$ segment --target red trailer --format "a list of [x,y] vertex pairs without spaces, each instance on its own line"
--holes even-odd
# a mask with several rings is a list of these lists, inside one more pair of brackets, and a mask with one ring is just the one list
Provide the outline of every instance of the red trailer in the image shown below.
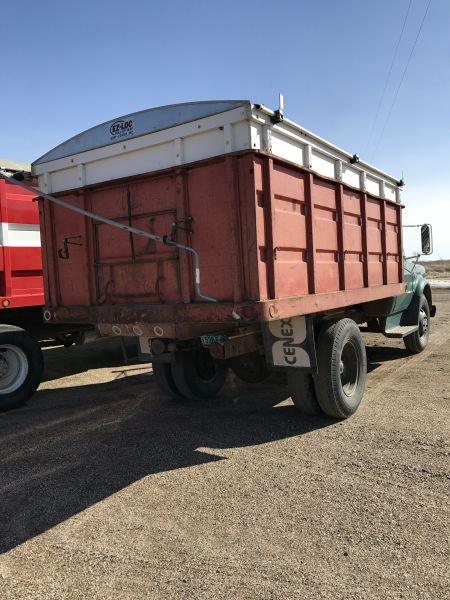
[[[41,248],[39,222],[39,213],[35,195],[0,178],[0,211],[1,233],[0,262],[0,303],[2,307],[11,309],[44,305],[44,297]],[[7,162],[0,159],[0,168],[7,170],[12,173],[19,170],[23,171],[27,166],[20,163]]]
[[[19,405],[33,393],[40,382],[43,364],[40,347],[29,331],[42,322],[41,308],[44,303],[44,295],[38,206],[36,201],[36,195],[20,188],[5,180],[0,178],[0,224],[1,228],[0,265],[0,410]],[[30,171],[30,165],[0,159],[0,170],[11,175],[17,172]]]
[[[363,395],[366,364],[359,323],[383,325],[406,290],[403,275],[400,190],[401,182],[284,118],[283,114],[246,101],[218,101],[176,105],[143,111],[99,125],[65,142],[33,163],[33,172],[42,191],[41,222],[45,245],[46,305],[43,318],[49,323],[90,323],[103,335],[139,336],[142,353],[153,363],[154,373],[162,388],[176,398],[210,397],[218,393],[230,365],[246,381],[262,379],[269,369],[287,369],[291,395],[302,410],[346,417],[355,411]],[[385,326],[383,333],[400,336],[416,332],[418,324],[401,322],[394,331]]]

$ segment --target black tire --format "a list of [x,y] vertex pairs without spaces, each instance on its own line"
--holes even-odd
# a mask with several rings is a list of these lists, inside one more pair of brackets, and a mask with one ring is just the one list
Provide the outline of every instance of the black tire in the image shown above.
[[348,418],[356,411],[363,397],[367,372],[367,363],[365,346],[357,324],[349,318],[344,318],[323,329],[319,335],[317,345],[318,374],[314,381],[319,405],[325,414],[340,419]]
[[429,339],[431,321],[430,320],[430,309],[426,298],[423,294],[420,300],[418,314],[418,321],[419,327],[417,331],[403,338],[406,349],[411,354],[417,354],[423,351],[427,346]]
[[311,415],[318,415],[323,413],[318,402],[312,375],[301,371],[297,369],[291,369],[287,371],[287,381],[288,389],[295,407],[302,412]]
[[206,349],[197,349],[195,350],[177,352],[171,369],[175,385],[183,396],[192,400],[201,399],[208,399],[216,396],[224,384],[228,371],[228,367],[225,361],[214,359]]
[[166,395],[177,401],[186,401],[186,399],[179,391],[175,384],[172,373],[171,366],[169,363],[153,363],[152,367],[154,376],[157,384],[161,391]]
[[259,383],[267,379],[270,373],[267,366],[265,357],[256,352],[249,353],[230,359],[230,366],[232,371],[236,374],[238,378],[247,383]]
[[41,382],[43,369],[43,357],[41,349],[36,340],[26,331],[18,327],[10,325],[0,325],[0,412],[23,406],[34,393]]

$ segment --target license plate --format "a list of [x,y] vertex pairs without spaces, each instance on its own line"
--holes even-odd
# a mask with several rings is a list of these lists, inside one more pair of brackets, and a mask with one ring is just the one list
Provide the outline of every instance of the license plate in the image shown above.
[[226,338],[226,336],[222,335],[204,335],[200,337],[202,345],[205,347],[207,347],[215,343],[223,342]]

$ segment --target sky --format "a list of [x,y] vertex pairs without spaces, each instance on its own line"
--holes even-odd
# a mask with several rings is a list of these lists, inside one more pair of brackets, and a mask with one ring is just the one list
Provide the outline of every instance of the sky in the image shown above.
[[[378,118],[374,120],[410,0],[293,0],[287,1],[185,0],[155,1],[79,0],[75,1],[21,0],[19,10],[14,2],[0,2],[0,118],[0,157],[30,162],[66,139],[90,127],[113,118],[150,107],[195,100],[244,98],[276,108],[280,91],[285,95],[285,116],[395,176],[406,179],[404,222],[411,224],[427,222],[433,224],[435,259],[450,257],[450,0],[432,0],[402,85],[396,92],[429,0],[412,0],[404,31]],[[406,229],[405,246],[407,254],[419,249],[418,230]]]

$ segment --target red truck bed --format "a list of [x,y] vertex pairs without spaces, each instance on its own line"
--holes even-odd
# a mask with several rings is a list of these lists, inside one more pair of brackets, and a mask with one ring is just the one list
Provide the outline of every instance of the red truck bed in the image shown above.
[[[150,334],[145,325],[154,322],[176,330],[176,324],[190,322],[215,323],[248,320],[266,320],[348,306],[396,295],[404,292],[402,259],[401,222],[402,205],[370,194],[263,153],[245,152],[211,159],[187,166],[96,185],[71,193],[54,194],[69,202],[96,213],[160,235],[168,234],[174,222],[178,223],[177,240],[193,246],[200,255],[202,286],[205,293],[217,299],[218,303],[202,302],[195,297],[193,268],[189,256],[173,247],[132,235],[45,202],[42,212],[46,262],[48,316],[51,321],[99,323],[103,333],[109,333],[119,326],[138,335]],[[69,256],[65,260],[58,257],[58,251],[64,247],[64,239],[69,240]],[[169,337],[180,333],[179,329],[165,334]]]

